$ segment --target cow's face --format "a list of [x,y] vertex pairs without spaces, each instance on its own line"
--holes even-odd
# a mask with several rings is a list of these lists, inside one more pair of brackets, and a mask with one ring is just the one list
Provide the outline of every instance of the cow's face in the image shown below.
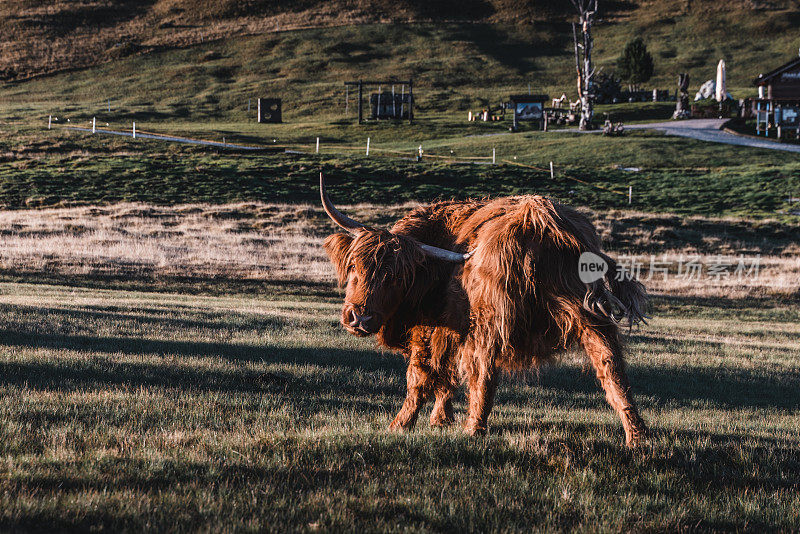
[[424,254],[412,240],[387,232],[364,228],[357,235],[335,234],[326,239],[325,248],[336,268],[340,285],[345,288],[345,297],[341,319],[343,326],[351,333],[358,336],[366,336],[377,333],[395,313],[408,293],[418,267],[424,260]]

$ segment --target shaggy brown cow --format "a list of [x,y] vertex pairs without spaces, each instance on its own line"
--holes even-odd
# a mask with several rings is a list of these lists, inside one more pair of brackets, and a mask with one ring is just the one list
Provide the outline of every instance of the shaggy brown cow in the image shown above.
[[[642,284],[627,277],[618,280],[616,262],[601,252],[599,239],[591,222],[576,211],[539,196],[518,196],[492,200],[440,202],[416,209],[395,223],[390,231],[363,226],[339,212],[329,200],[322,174],[320,180],[322,203],[330,218],[348,232],[329,235],[324,244],[346,293],[341,320],[347,331],[360,337],[375,334],[380,344],[403,353],[409,362],[407,373],[407,398],[389,428],[400,430],[413,428],[422,405],[433,396],[435,400],[431,425],[447,425],[453,422],[452,396],[460,381],[466,381],[469,391],[466,433],[485,434],[500,371],[517,371],[539,366],[577,343],[588,355],[609,402],[621,418],[629,447],[638,443],[647,431],[629,391],[618,324],[625,317],[631,324],[642,321],[646,297]],[[580,280],[578,266],[582,252],[596,253],[610,265],[605,277],[588,284]]]

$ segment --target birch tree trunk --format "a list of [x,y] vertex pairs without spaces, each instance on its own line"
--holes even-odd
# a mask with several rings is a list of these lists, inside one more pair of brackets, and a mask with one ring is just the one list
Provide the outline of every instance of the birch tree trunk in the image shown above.
[[578,33],[578,26],[573,23],[573,34],[578,86],[578,94],[581,104],[581,112],[579,128],[583,130],[591,130],[593,126],[593,105],[592,82],[595,72],[592,61],[593,40],[591,36],[591,30],[598,7],[598,0],[571,0],[579,14],[580,37]]

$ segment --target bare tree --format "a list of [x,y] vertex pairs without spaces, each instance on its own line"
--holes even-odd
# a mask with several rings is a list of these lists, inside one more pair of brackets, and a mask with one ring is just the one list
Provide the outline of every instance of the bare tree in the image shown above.
[[579,14],[579,24],[573,23],[574,48],[576,65],[578,92],[581,104],[580,130],[588,130],[592,128],[593,108],[592,82],[595,72],[592,62],[592,55],[593,41],[591,35],[591,28],[598,10],[598,0],[570,0]]

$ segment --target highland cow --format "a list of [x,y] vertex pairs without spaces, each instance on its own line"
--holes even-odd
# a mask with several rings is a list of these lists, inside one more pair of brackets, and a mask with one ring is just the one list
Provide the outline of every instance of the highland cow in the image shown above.
[[[328,197],[324,179],[320,174],[321,200],[331,219],[348,232],[329,235],[324,246],[335,267],[339,282],[346,290],[341,319],[344,328],[356,336],[375,335],[381,345],[402,353],[408,361],[406,398],[390,429],[411,430],[425,401],[434,400],[430,423],[442,427],[454,422],[452,398],[460,382],[468,385],[468,415],[463,429],[469,434],[485,434],[501,371],[521,371],[542,366],[577,343],[586,353],[610,404],[622,420],[628,446],[635,446],[647,432],[631,395],[625,370],[619,324],[625,318],[631,325],[644,320],[646,294],[642,285],[628,276],[622,276],[615,262],[601,251],[599,238],[591,222],[577,211],[539,196],[521,196],[475,201],[447,201],[416,208],[387,230],[364,226],[338,211]],[[610,269],[598,280],[584,283],[578,272],[579,257],[589,251],[606,261]]]

